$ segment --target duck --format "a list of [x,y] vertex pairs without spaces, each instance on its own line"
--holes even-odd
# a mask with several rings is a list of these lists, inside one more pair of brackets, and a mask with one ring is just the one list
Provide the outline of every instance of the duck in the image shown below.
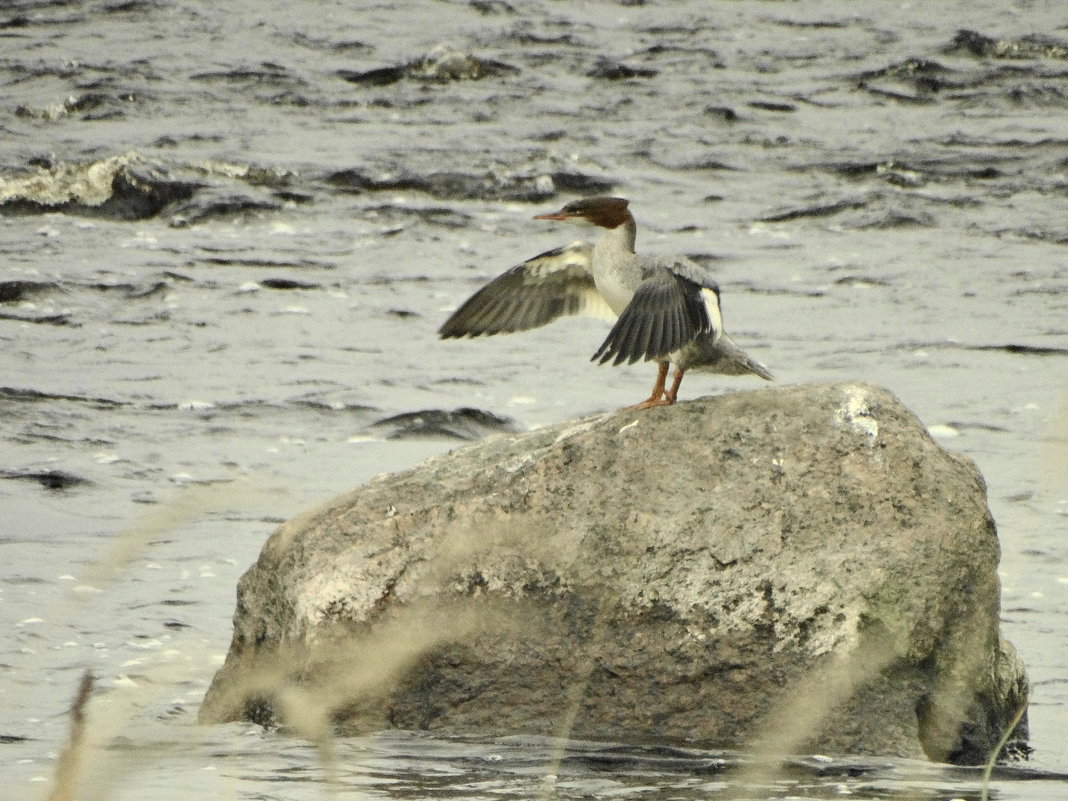
[[[513,333],[540,327],[565,316],[586,315],[615,321],[607,336],[590,360],[602,364],[622,365],[645,361],[657,362],[657,375],[649,397],[627,409],[645,409],[676,404],[684,374],[692,370],[731,375],[754,375],[768,381],[775,380],[768,368],[748,355],[724,332],[720,288],[704,268],[685,256],[648,256],[635,253],[637,225],[626,198],[598,196],[572,201],[555,212],[535,215],[535,220],[556,221],[597,229],[601,234],[592,245],[584,240],[546,251],[507,270],[476,291],[453,312],[437,332],[444,339]],[[671,365],[675,367],[670,386],[667,381]]]

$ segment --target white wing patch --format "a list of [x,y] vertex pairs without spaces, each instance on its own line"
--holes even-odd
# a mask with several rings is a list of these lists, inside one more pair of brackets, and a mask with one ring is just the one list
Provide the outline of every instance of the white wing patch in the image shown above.
[[724,330],[718,292],[709,288],[701,288],[701,295],[705,305],[712,328],[711,332],[713,336],[713,341],[718,341]]
[[613,321],[617,319],[617,315],[599,292],[591,291],[584,294],[580,311],[578,313],[585,316],[608,321]]
[[580,240],[574,242],[567,246],[529,259],[523,265],[526,271],[534,278],[544,278],[554,273],[571,268],[578,268],[592,274],[592,246]]

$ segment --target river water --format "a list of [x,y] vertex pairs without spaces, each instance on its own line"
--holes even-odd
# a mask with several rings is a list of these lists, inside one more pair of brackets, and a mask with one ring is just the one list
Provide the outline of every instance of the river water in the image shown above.
[[[578,318],[515,337],[441,342],[434,333],[449,311],[491,275],[575,236],[573,230],[529,219],[582,195],[609,192],[631,198],[642,251],[684,252],[710,265],[721,283],[727,330],[783,382],[872,381],[897,392],[945,446],[973,457],[985,475],[1002,545],[1003,631],[1019,650],[1032,678],[1032,760],[994,772],[996,798],[1068,798],[1068,213],[1068,29],[1057,0],[922,3],[477,0],[282,3],[194,0],[8,0],[0,10],[0,614],[0,745],[7,798],[44,797],[68,726],[67,710],[83,670],[97,675],[82,797],[115,799],[368,797],[977,798],[979,771],[885,759],[814,755],[793,760],[773,782],[742,784],[746,755],[621,743],[571,743],[556,762],[556,744],[527,737],[484,740],[397,733],[334,742],[326,753],[296,737],[248,726],[198,727],[196,708],[228,645],[235,584],[276,524],[368,479],[497,430],[521,430],[642,400],[654,376],[648,364],[614,369],[589,364],[606,325]],[[689,375],[680,397],[756,388],[755,379]]]

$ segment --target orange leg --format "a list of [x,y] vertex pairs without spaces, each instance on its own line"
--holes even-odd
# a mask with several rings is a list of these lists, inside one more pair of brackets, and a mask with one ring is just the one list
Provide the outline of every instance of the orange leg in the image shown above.
[[680,387],[685,370],[680,369],[676,369],[673,378],[672,384],[670,389],[666,391],[665,396],[666,403],[670,405],[676,403],[678,391]]
[[[675,402],[674,395],[665,396],[665,388],[667,375],[669,368],[669,362],[659,362],[657,378],[649,398],[632,406],[624,407],[624,409],[644,409],[656,406],[669,405]],[[677,393],[678,385],[681,381],[681,376],[677,370],[671,391]]]

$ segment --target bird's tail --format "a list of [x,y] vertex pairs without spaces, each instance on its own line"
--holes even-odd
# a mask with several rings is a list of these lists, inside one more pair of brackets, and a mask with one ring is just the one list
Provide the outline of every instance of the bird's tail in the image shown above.
[[715,342],[716,357],[709,367],[713,370],[722,374],[737,375],[754,374],[765,380],[774,381],[774,376],[766,366],[752,358],[735,343],[725,332]]

